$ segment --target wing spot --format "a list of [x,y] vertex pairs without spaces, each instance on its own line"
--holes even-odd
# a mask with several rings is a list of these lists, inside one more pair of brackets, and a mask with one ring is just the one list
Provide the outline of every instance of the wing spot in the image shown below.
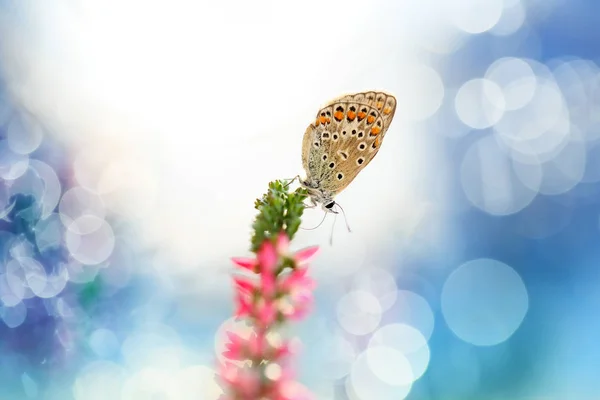
[[356,135],[357,131],[356,133],[356,130],[352,130],[351,134],[354,135]]
[[328,132],[324,132],[323,134],[322,132],[322,138],[325,139],[329,139],[330,135]]
[[320,147],[320,143],[318,142],[314,142],[313,145],[315,148],[319,148]]
[[367,124],[372,124],[375,120],[375,116],[373,116],[372,114],[367,117]]
[[358,149],[360,150],[364,150],[366,148],[366,144],[363,142],[362,142],[358,145]]
[[347,153],[343,151],[339,151],[338,153],[343,160],[346,160],[348,158],[348,154]]
[[335,163],[333,162],[332,161],[329,165],[329,168],[333,169],[335,167]]
[[337,134],[333,134],[332,138],[333,138],[334,141],[337,141],[339,137]]
[[376,126],[371,129],[370,136],[374,136],[378,135],[381,131],[381,129],[380,128]]
[[331,115],[330,111],[326,111],[326,114],[329,118]]
[[379,111],[383,106],[383,101],[382,103],[381,98],[379,98],[376,106]]
[[338,173],[337,175],[337,179],[340,180],[344,179],[343,178],[343,174],[342,173]]
[[358,115],[358,120],[359,122],[363,120],[366,116],[366,112],[367,110],[368,109],[364,108],[359,112],[358,111],[357,117]]
[[343,112],[339,111],[336,111],[334,114],[334,116],[335,120],[339,122],[340,121],[342,120],[344,115]]
[[324,161],[326,161],[328,157],[327,154],[323,154],[322,159]]
[[343,136],[346,136],[347,134],[346,130],[343,130],[342,133]]
[[364,136],[364,132],[360,131],[362,132],[359,132],[357,136],[358,138],[362,138]]
[[361,157],[357,159],[357,163],[358,165],[362,165],[364,161],[364,158]]
[[352,111],[348,111],[347,115],[347,119],[348,121],[352,121],[356,118],[356,114],[355,112],[351,110]]

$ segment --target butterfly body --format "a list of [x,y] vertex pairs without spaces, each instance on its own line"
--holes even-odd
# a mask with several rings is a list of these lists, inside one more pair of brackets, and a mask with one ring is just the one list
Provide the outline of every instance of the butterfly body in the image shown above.
[[303,137],[302,158],[303,167],[306,173],[306,179],[300,181],[301,185],[306,189],[314,206],[321,204],[324,211],[336,213],[333,209],[335,196],[348,186],[365,167],[370,163],[377,153],[394,115],[397,102],[393,95],[383,92],[372,91],[346,95],[333,100],[319,110],[314,123],[309,125]]

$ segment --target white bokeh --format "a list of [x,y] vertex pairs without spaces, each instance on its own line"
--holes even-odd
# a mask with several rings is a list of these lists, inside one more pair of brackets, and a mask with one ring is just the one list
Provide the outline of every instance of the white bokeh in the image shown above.
[[443,286],[441,298],[442,311],[446,322],[455,335],[464,341],[479,346],[492,346],[508,340],[521,324],[529,308],[529,300],[525,285],[516,271],[504,263],[490,259],[477,259],[465,263],[452,272]]
[[456,94],[455,101],[455,105],[456,113],[463,123],[475,129],[485,129],[497,123],[501,118],[504,113],[506,104],[502,90],[497,84],[492,81],[485,79],[473,79],[463,84]]
[[377,298],[372,294],[368,292],[360,290],[355,290],[344,295],[338,302],[336,310],[338,322],[344,330],[353,335],[365,335],[371,333],[377,328],[381,320],[382,314],[382,308]]

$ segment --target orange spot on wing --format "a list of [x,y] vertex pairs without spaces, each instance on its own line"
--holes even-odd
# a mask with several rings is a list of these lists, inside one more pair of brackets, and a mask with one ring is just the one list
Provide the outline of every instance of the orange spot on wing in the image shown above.
[[392,109],[391,107],[388,107],[384,109],[383,112],[383,113],[387,115],[391,113]]
[[334,117],[337,121],[341,121],[343,118],[343,114],[344,116],[343,112],[339,111],[337,111],[334,113]]
[[366,113],[365,113],[361,111],[361,112],[358,113],[358,119],[359,121],[363,120],[366,116]]
[[330,118],[326,118],[326,122],[328,125],[331,121],[331,119]]
[[378,147],[379,147],[380,142],[380,138],[378,136],[375,140],[375,146]]
[[371,136],[375,136],[379,134],[381,131],[382,130],[378,127],[376,126],[372,128],[370,134]]
[[352,111],[348,111],[347,116],[350,121],[353,121],[355,119],[356,115],[356,113]]
[[370,114],[367,118],[367,122],[368,124],[372,124],[375,120],[375,119],[376,118],[371,115]]
[[327,120],[327,118],[323,116],[319,116],[321,117],[318,117],[318,121],[322,124],[324,124]]
[[315,126],[319,126],[320,124],[319,118],[316,118],[315,125]]
[[383,102],[378,102],[377,105],[377,109],[381,109],[383,106]]

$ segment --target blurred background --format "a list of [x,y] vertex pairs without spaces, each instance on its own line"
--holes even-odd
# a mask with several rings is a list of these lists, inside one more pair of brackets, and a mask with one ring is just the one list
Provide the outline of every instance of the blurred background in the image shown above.
[[[274,0],[241,1],[56,0],[52,2],[0,0],[0,399],[89,400],[215,400],[220,392],[213,379],[216,354],[223,346],[221,332],[232,324],[231,256],[247,256],[254,200],[266,191],[268,181],[301,173],[301,137],[321,105],[343,93],[382,89],[396,95],[399,107],[380,153],[339,198],[353,232],[330,216],[319,229],[300,231],[292,247],[320,244],[323,250],[310,269],[318,282],[316,309],[307,320],[289,328],[304,343],[297,365],[299,380],[324,400],[472,400],[600,399],[600,160],[600,6],[593,0],[408,0],[278,2]],[[323,216],[319,209],[306,211],[304,228],[316,226]],[[333,247],[327,244],[334,228]]]

